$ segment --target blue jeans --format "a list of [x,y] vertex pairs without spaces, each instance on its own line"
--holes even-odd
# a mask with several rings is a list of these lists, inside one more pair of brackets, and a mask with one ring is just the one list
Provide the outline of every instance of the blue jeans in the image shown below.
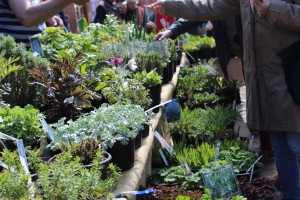
[[271,139],[274,152],[275,160],[282,192],[286,200],[300,200],[300,164],[299,166],[300,158],[300,133],[294,132],[270,132]]

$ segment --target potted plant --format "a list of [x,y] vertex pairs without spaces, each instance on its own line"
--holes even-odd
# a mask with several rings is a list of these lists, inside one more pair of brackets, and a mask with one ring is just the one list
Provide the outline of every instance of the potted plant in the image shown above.
[[249,168],[254,164],[254,170],[255,176],[258,176],[259,171],[262,169],[264,163],[258,162],[255,163],[259,157],[258,153],[251,151],[243,149],[240,149],[240,147],[236,147],[232,146],[233,147],[229,147],[229,149],[220,151],[218,159],[226,161],[231,163],[233,167],[234,171],[237,175],[238,176],[249,176],[250,174]]
[[[138,72],[135,74],[134,75],[134,79],[135,79],[142,83],[145,87],[149,89],[149,93],[151,98],[152,98],[152,103],[150,107],[150,108],[160,104],[161,96],[161,87],[162,79],[161,77],[156,71],[152,70],[149,72],[148,73],[144,70],[145,71]],[[159,110],[159,108],[157,108],[152,111],[156,114]]]
[[194,64],[198,62],[199,58],[201,60],[205,59],[206,60],[210,59],[212,56],[212,50],[214,46],[215,48],[215,42],[213,37],[204,36],[204,37],[195,36],[191,35],[189,41],[182,44],[183,51],[188,53],[187,54],[188,58],[190,62],[190,64]]
[[40,69],[36,69],[28,70],[31,77],[30,80],[32,85],[35,84],[39,86],[40,91],[35,99],[39,108],[43,110],[43,112],[46,116],[48,123],[55,122],[59,119],[63,117],[69,118],[79,117],[82,113],[82,109],[91,107],[91,99],[100,99],[100,96],[85,87],[86,83],[84,79],[76,69],[77,64],[81,58],[80,54],[75,55],[65,52],[61,52],[57,58],[56,63],[50,65],[50,69],[44,71]]
[[12,106],[19,106],[23,107],[29,104],[33,104],[33,98],[36,94],[36,88],[29,86],[27,82],[28,73],[27,70],[35,68],[46,69],[49,65],[49,61],[39,56],[34,57],[33,52],[27,51],[24,44],[19,44],[15,42],[13,37],[0,34],[0,51],[5,53],[4,58],[8,60],[11,58],[13,62],[16,66],[20,66],[23,68],[13,73],[8,75],[2,80],[2,84],[9,84],[10,90],[10,95],[3,96],[3,100],[8,104]]
[[80,161],[80,158],[78,157],[73,158],[71,154],[72,153],[64,152],[55,156],[55,161],[51,163],[40,163],[39,166],[38,178],[36,182],[38,190],[37,192],[38,196],[47,199],[87,199],[85,198],[98,199],[105,198],[111,196],[113,191],[115,190],[119,183],[120,174],[117,172],[116,168],[112,165],[109,166],[110,174],[109,178],[104,181],[101,177],[101,167],[100,160],[95,159],[93,163],[94,165],[89,169],[84,168]]
[[1,198],[5,200],[14,199],[30,199],[31,195],[31,188],[35,187],[33,186],[35,185],[31,182],[32,183],[27,182],[31,179],[31,175],[26,173],[24,169],[23,169],[19,160],[18,152],[16,151],[10,151],[6,149],[5,148],[1,154],[1,161],[6,164],[9,168],[0,170],[0,194]]
[[[23,139],[24,145],[29,146],[35,147],[39,146],[39,141],[43,140],[46,136],[41,124],[39,120],[45,116],[31,105],[28,105],[23,108],[16,106],[12,108],[4,107],[0,109],[0,132],[4,133],[12,137],[19,139]],[[14,149],[16,148],[16,145],[7,142],[4,144],[9,144],[7,147]]]

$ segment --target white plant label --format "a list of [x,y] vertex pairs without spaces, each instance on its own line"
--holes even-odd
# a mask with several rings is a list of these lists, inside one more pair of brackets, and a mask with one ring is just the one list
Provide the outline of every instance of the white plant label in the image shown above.
[[10,140],[15,141],[19,140],[6,134],[0,132],[0,139]]
[[160,147],[159,152],[166,166],[169,166],[169,164],[162,150],[161,149]]
[[4,162],[0,161],[0,166],[1,166],[6,169],[8,169],[8,167]]
[[163,148],[164,147],[171,155],[171,156],[175,155],[174,150],[162,136],[156,131],[155,130],[154,135],[158,140],[160,142]]
[[42,118],[38,121],[40,121],[43,127],[43,128],[48,134],[51,140],[54,141],[55,137],[54,139],[54,135],[51,128],[49,126],[45,120],[45,119]]
[[18,150],[19,156],[21,163],[22,166],[27,174],[30,174],[27,160],[26,155],[25,149],[24,147],[23,140],[21,139],[19,140],[16,141],[16,142]]

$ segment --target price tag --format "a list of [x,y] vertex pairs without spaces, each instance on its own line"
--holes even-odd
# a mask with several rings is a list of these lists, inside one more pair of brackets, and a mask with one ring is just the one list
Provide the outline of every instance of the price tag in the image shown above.
[[159,152],[166,166],[169,166],[169,164],[162,150],[160,149],[159,148]]
[[155,130],[154,135],[158,140],[160,142],[163,148],[164,147],[171,155],[171,156],[175,155],[174,149],[170,146],[164,138],[156,131]]
[[51,128],[49,126],[45,120],[45,119],[42,118],[38,121],[40,121],[43,127],[43,128],[48,134],[51,140],[54,141],[54,135]]
[[220,148],[220,142],[217,142],[216,150],[215,161],[219,160],[218,159]]
[[30,174],[27,160],[26,155],[25,149],[24,147],[23,140],[21,139],[19,140],[16,141],[16,142],[19,155],[19,156],[21,163],[22,166],[27,174]]

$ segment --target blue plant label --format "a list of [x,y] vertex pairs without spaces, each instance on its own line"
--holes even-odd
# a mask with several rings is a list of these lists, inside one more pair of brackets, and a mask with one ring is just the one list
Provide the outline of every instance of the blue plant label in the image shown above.
[[218,159],[219,154],[220,150],[220,142],[217,142],[216,149],[215,161],[219,160]]
[[44,56],[44,52],[42,48],[39,36],[34,36],[29,38],[30,42],[31,48],[35,55],[39,54],[42,58]]
[[51,140],[54,141],[55,137],[54,139],[54,135],[51,128],[49,126],[45,120],[46,119],[41,118],[39,121],[41,122],[43,128],[48,134]]
[[160,147],[159,152],[166,166],[169,166],[169,164],[162,150],[161,149]]
[[18,152],[21,163],[22,166],[27,174],[30,174],[27,160],[26,155],[25,149],[24,146],[23,141],[24,140],[20,139],[16,141]]
[[158,140],[161,144],[163,148],[164,148],[169,152],[171,156],[175,155],[174,149],[170,146],[166,140],[156,131],[155,130],[154,135]]
[[115,198],[118,198],[127,197],[127,199],[136,199],[136,197],[139,197],[146,196],[154,194],[155,190],[152,188],[151,188],[147,190],[135,191],[126,191],[116,195]]

